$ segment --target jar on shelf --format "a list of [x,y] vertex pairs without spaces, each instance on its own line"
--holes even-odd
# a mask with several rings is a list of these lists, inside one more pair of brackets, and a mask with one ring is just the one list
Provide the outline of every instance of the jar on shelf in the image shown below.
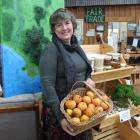
[[112,57],[113,56],[107,55],[106,55],[104,59],[104,66],[110,66],[111,65]]

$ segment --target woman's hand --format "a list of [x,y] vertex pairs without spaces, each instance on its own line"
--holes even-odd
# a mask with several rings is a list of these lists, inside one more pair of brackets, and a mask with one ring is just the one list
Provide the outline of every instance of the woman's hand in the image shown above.
[[94,81],[90,78],[88,78],[86,82],[87,82],[87,84],[91,85],[89,86],[95,87],[95,85]]
[[69,134],[69,135],[73,136],[77,135],[74,133],[74,131],[71,127],[67,120],[66,119],[62,119],[60,123],[63,130]]

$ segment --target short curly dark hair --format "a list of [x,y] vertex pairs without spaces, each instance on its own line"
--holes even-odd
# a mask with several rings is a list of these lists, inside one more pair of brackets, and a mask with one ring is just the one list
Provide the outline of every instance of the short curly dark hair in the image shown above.
[[49,22],[51,30],[51,34],[55,33],[55,26],[58,22],[59,24],[59,21],[67,19],[70,19],[72,23],[74,31],[77,27],[76,18],[75,17],[71,12],[64,8],[60,8],[56,10],[50,17]]

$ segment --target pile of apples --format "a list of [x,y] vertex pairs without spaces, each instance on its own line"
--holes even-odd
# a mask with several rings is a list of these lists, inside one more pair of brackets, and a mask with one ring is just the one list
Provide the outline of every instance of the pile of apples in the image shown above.
[[89,90],[88,90],[84,96],[82,96],[78,94],[73,95],[71,99],[67,100],[65,103],[65,109],[66,113],[70,116],[72,121],[76,123],[84,122],[89,120],[90,118],[98,113],[108,110],[110,108],[109,97],[106,95],[102,96],[102,99],[101,99],[93,92]]

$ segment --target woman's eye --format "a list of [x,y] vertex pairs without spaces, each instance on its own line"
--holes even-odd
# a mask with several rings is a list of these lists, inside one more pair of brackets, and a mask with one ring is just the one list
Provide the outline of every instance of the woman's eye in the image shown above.
[[62,26],[61,24],[56,24],[57,29],[58,28]]
[[66,24],[70,24],[70,22],[66,22]]
[[64,23],[69,24],[71,23],[71,21],[67,21]]

